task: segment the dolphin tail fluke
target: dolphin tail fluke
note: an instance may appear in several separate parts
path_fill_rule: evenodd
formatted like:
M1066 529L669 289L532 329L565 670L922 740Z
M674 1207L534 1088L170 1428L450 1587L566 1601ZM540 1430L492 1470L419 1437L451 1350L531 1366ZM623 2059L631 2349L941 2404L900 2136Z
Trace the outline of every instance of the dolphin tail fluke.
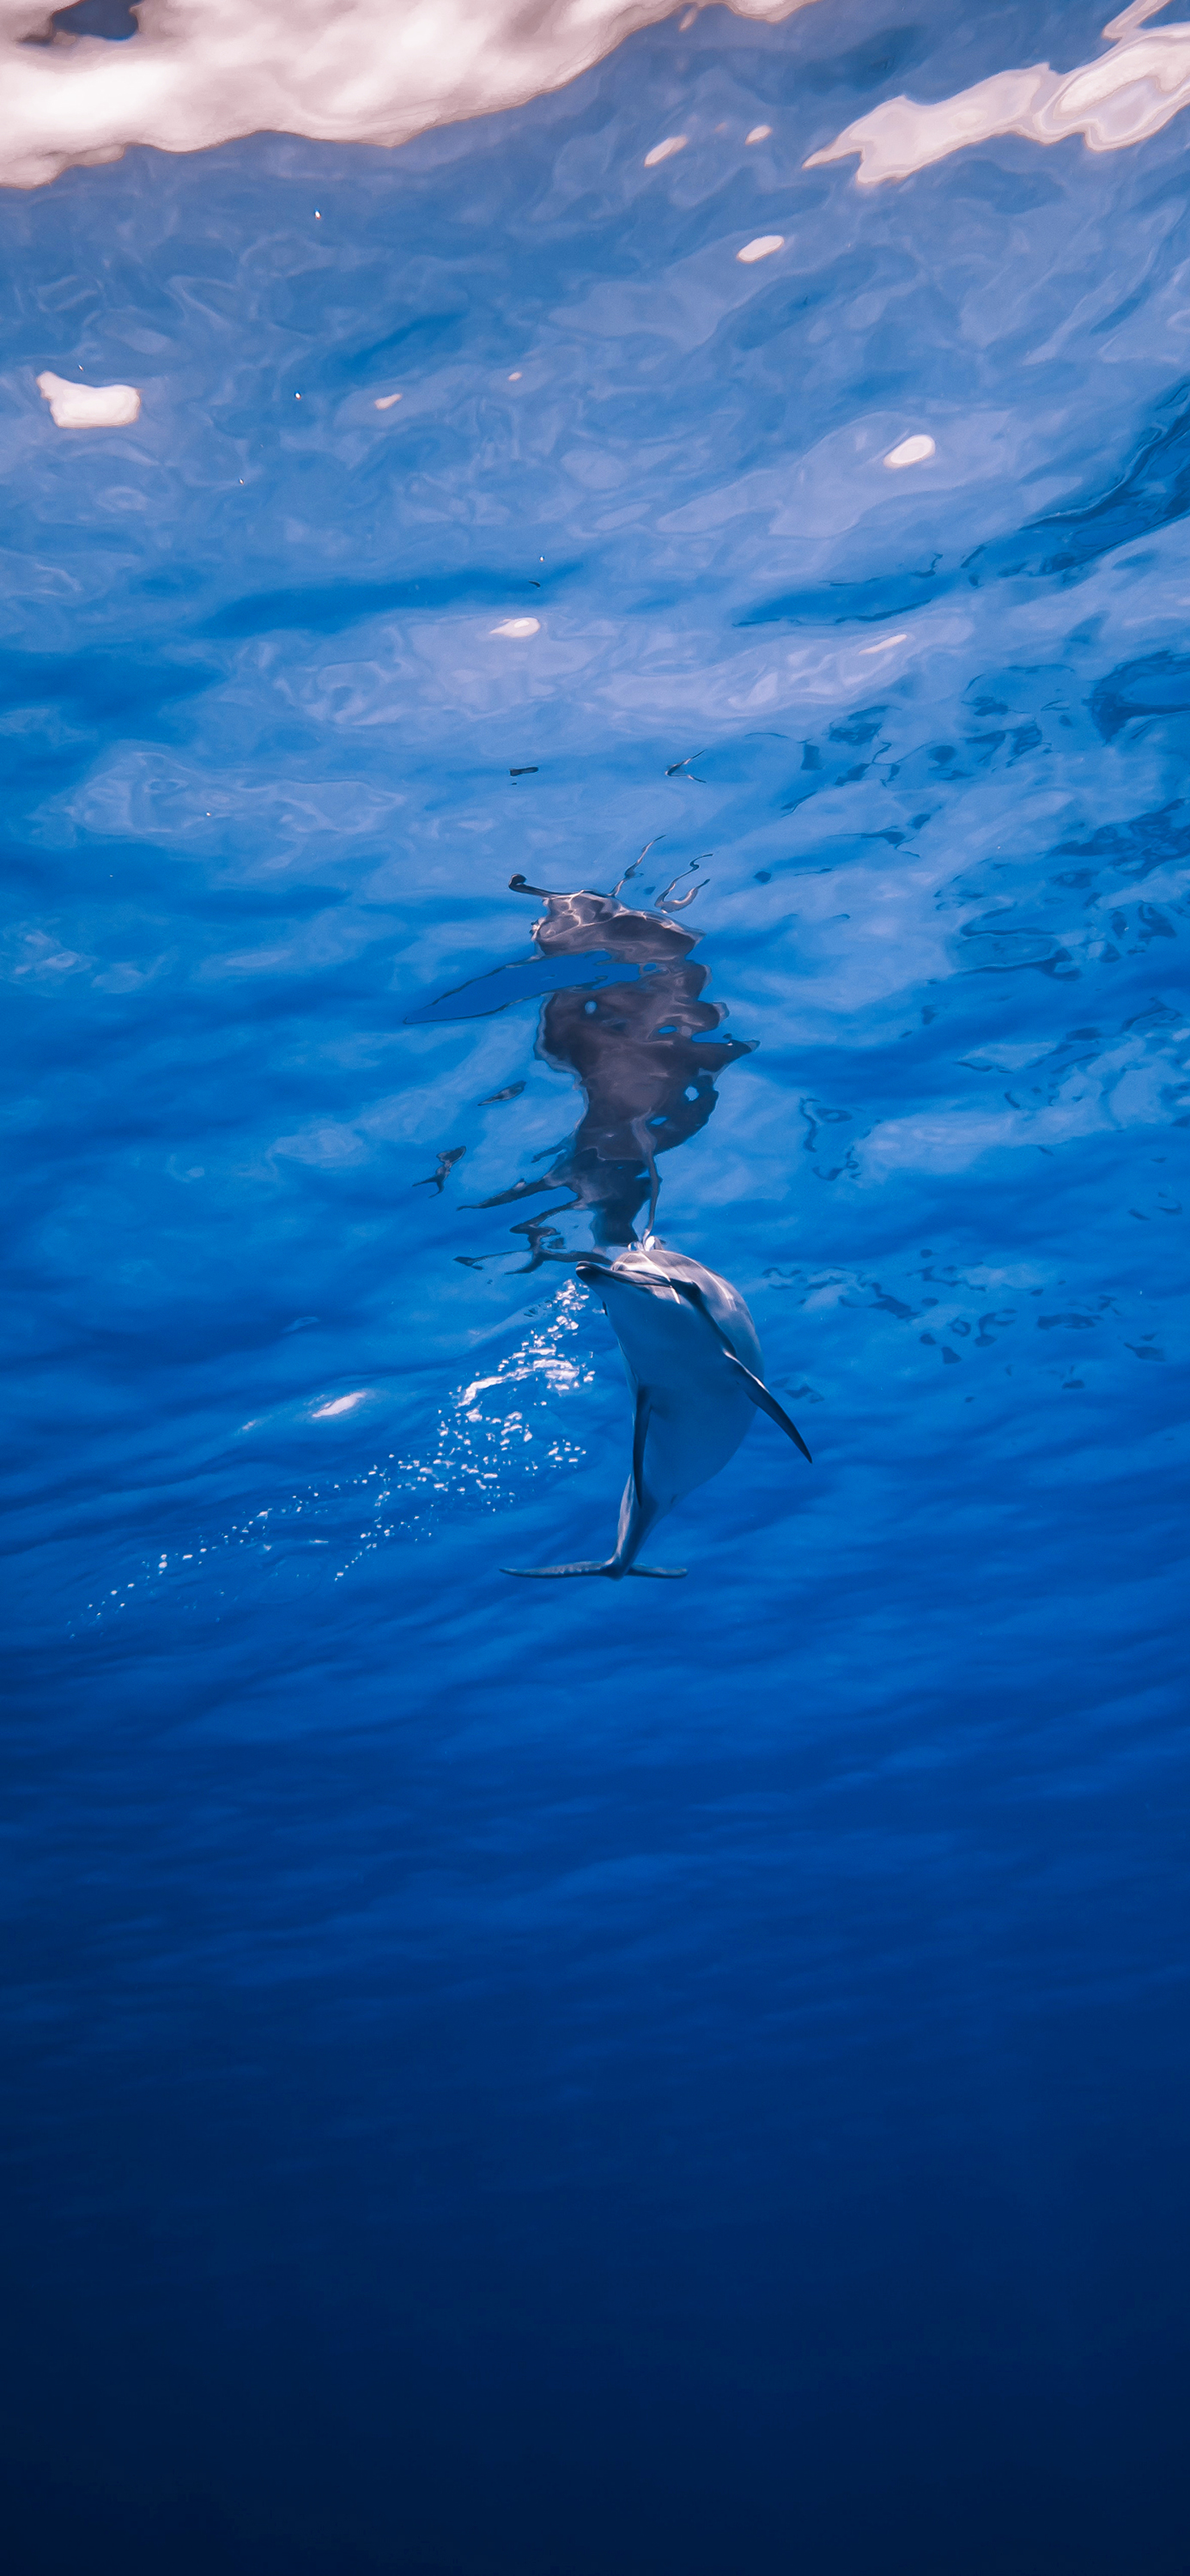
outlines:
M570 1564L535 1568L501 1568L505 1574L522 1579L548 1580L595 1576L617 1579L619 1571L610 1561L585 1561Z
M787 1435L796 1445L808 1462L812 1463L811 1453L798 1430L768 1388L732 1353L726 1353L731 1364L746 1382L748 1391L757 1408L764 1411Z
M501 1568L504 1573L519 1579L550 1580L591 1576L619 1580L626 1576L673 1580L685 1578L687 1568L632 1565L625 1568L611 1561L577 1562L569 1565L535 1568Z

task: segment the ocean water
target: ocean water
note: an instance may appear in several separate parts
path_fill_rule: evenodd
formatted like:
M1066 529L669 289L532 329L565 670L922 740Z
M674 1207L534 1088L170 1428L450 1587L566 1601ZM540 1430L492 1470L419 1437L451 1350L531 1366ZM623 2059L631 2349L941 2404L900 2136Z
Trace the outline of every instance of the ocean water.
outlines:
M1002 132L883 185L806 158L898 93L937 103L1014 66L1098 61L1101 20L1090 7L827 1L768 27L714 9L639 31L567 87L389 150L268 133L186 154L147 149L3 194L7 1506L6 2527L21 2576L1184 2576L1187 2516L1186 1211L1190 1198L1190 245L1183 118L1111 150ZM502 1570L606 1554L632 1449L630 1402L612 1328L574 1259L648 1221L646 1147L611 1168L572 1140L609 1099L658 1137L656 1234L739 1288L812 1468L765 1418L660 1533L684 1584L518 1584ZM639 965L551 959L517 878L555 894L621 892ZM132 426L58 429L35 385L38 372L140 390ZM636 1044L660 974L698 1026ZM585 1100L574 1071L592 1022L605 1033Z

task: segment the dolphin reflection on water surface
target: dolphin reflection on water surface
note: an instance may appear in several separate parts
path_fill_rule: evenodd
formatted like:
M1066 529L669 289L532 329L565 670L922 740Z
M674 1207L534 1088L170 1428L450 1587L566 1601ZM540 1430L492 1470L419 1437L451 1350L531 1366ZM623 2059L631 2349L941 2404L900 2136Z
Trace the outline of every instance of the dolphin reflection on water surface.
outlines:
M549 893L514 876L511 890L542 897L547 909L532 925L532 937L561 984L546 999L535 1052L549 1065L572 1072L586 1094L586 1114L543 1178L517 1185L479 1204L490 1208L537 1191L563 1186L572 1192L571 1208L590 1211L597 1246L620 1245L633 1242L636 1216L647 1198L652 1224L658 1193L657 1159L702 1129L716 1105L715 1076L754 1049L751 1043L717 1035L725 1010L701 998L710 972L689 959L697 938L658 906L649 912L588 891ZM692 902L693 893L676 899L673 910ZM590 982L582 981L585 959L590 961Z
M606 1560L504 1571L539 1580L584 1576L679 1578L686 1569L639 1565L636 1559L652 1528L676 1503L720 1471L735 1452L759 1407L810 1457L800 1434L764 1384L759 1343L747 1305L729 1281L662 1244L653 1232L659 1186L657 1158L702 1129L716 1106L716 1076L754 1047L717 1034L725 1012L703 998L709 971L690 960L697 936L670 917L694 899L667 888L650 912L588 890L550 893L515 876L511 890L540 897L547 909L531 927L540 959L496 970L405 1015L410 1022L485 1015L536 992L546 995L535 1053L552 1068L571 1072L585 1096L584 1115L541 1179L523 1179L476 1204L486 1210L561 1186L571 1195L513 1230L528 1240L532 1270L548 1259L566 1262L600 1295L620 1345L634 1402L633 1454L614 1551ZM595 1252L568 1250L551 1219L581 1211L590 1219ZM643 1239L636 1235L636 1217L648 1203ZM457 1256L475 1268L483 1256Z

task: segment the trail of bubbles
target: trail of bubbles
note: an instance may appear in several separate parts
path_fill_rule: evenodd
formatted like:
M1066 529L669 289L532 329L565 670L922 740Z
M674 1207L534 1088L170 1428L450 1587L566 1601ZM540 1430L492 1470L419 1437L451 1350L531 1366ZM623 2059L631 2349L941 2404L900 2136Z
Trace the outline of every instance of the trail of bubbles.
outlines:
M424 1454L393 1458L385 1492L378 1496L378 1511L394 1506L389 1519L360 1534L360 1544L336 1573L339 1580L368 1548L404 1533L416 1539L432 1537L436 1512L454 1505L492 1515L520 1499L527 1487L553 1472L566 1472L582 1463L586 1449L555 1426L552 1406L595 1381L594 1361L577 1347L581 1311L589 1300L575 1281L567 1280L553 1301L552 1320L535 1326L492 1372L457 1390L440 1411L435 1442Z
M596 1382L595 1361L581 1329L588 1294L567 1278L547 1308L489 1373L458 1386L439 1410L435 1429L422 1445L374 1462L361 1472L310 1483L229 1523L213 1535L197 1535L142 1559L135 1575L93 1593L80 1617L80 1626L98 1628L173 1591L192 1607L212 1596L229 1600L241 1587L230 1582L236 1562L248 1558L244 1571L268 1572L326 1550L337 1582L369 1553L389 1543L430 1541L442 1516L478 1512L489 1517L519 1504L531 1487L580 1467L588 1451L557 1419L557 1408Z

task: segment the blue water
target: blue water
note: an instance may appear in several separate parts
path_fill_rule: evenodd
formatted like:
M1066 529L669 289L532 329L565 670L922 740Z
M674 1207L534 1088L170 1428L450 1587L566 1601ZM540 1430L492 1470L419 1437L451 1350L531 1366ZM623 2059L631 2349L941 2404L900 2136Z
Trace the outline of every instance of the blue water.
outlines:
M1190 1118L1190 253L1183 119L1132 151L1002 140L873 191L803 158L886 95L939 98L1010 64L1095 58L1096 9L828 1L768 30L714 9L642 34L556 96L389 152L268 137L186 158L145 151L3 199L8 1467L6 2529L30 2576L1184 2576L1186 2517L1186 1220ZM583 1111L570 1076L534 1052L548 976L510 881L608 893L650 843L620 901L652 914L672 879L738 1056L660 1170L659 1233L739 1286L813 1470L766 1420L663 1532L685 1585L514 1585L500 1571L609 1549L632 1433L611 1326L563 1259L593 1239L562 1193L483 1207L548 1169ZM134 429L57 432L32 382L40 369L142 388ZM509 999L464 1019L442 1001L500 968ZM886 472L883 454L925 431L931 465ZM734 251L770 231L785 250L750 267Z

